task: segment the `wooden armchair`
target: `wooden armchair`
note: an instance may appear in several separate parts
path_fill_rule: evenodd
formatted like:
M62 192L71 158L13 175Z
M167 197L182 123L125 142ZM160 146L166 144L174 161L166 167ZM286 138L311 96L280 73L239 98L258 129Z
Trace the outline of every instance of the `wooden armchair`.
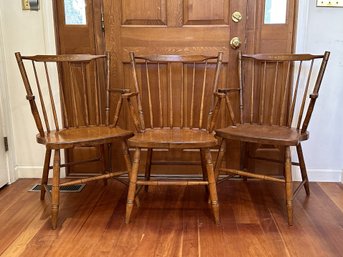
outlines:
M236 169L220 168L219 172L285 183L285 194L289 225L293 224L293 212L292 203L293 199L303 185L308 196L310 194L307 173L302 150L301 142L309 138L308 127L315 103L318 97L320 87L329 56L329 52L325 52L324 55L296 54L264 54L248 55L239 53L238 61L240 86L236 89L226 90L221 90L226 96L226 105L231 117L232 125L226 128L216 130L216 135L223 139L218 160L219 167L225 151L225 139L241 141L242 145L253 143L260 145L271 145L280 149L280 153L284 153L283 163L284 167L284 178L259 174L245 169ZM302 181L293 194L293 188L291 166L296 165L300 167ZM240 96L240 113L238 118L235 117L234 109L230 101L230 93L239 92ZM299 162L291 162L291 145L296 147ZM276 161L274 160L262 159L266 161Z
M127 101L137 134L128 141L129 146L135 149L127 201L126 222L129 222L133 206L137 185L206 185L209 191L215 222L219 223L219 208L212 160L209 148L217 146L217 141L214 135L213 131L219 109L220 99L225 95L216 93L222 59L222 52L215 56L195 56L161 55L142 57L135 56L131 51L130 55L132 67L132 81L134 85L134 92L122 95ZM150 180L150 171L152 151L157 148L164 149L200 149L204 180L175 181L171 180ZM148 149L145 180L137 178L142 148Z
M101 179L106 179L126 173L126 171L116 172L111 172L110 157L108 150L113 141L121 139L122 152L129 172L131 167L126 141L134 133L122 129L116 126L121 105L121 97L114 111L111 110L110 93L114 92L125 93L127 90L110 90L109 55L48 55L22 56L19 52L15 54L26 91L26 97L29 101L32 113L38 130L37 139L38 143L45 145L46 151L41 184L41 200L44 200L46 191L51 201L51 216L52 228L56 229L59 207L60 187ZM101 175L60 183L60 167L66 167L77 164L78 162L61 164L59 151L81 146L100 146L100 159L103 164ZM58 68L63 72L63 80L55 85L51 73ZM53 171L51 196L47 186L49 171L52 167ZM50 157L54 149L53 167L50 166ZM53 91L59 91L59 100L54 100L58 96Z

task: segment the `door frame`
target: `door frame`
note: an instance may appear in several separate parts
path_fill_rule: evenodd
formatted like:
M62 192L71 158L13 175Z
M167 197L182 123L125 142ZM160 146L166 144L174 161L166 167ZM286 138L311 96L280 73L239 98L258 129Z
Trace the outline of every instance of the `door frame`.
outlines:
M4 49L3 30L1 24L0 26L0 125L2 128L4 135L2 136L7 136L8 140L9 147L9 151L5 152L4 158L6 162L7 183L12 183L17 180L17 174L15 171L14 144L13 142L12 125L10 117L10 105L8 99L9 99L8 94L8 85L6 73L6 69L5 65L6 61L4 53ZM3 144L3 139L0 137L0 143Z

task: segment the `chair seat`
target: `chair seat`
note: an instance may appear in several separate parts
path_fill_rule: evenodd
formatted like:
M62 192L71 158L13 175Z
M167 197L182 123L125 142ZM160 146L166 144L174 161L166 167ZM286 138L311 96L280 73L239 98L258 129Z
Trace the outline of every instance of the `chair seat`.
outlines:
M138 133L127 141L130 147L157 148L198 148L213 147L217 145L217 141L213 134L209 133L205 130L193 129L168 128L164 128L160 129L147 129L142 133Z
M84 127L63 129L59 131L53 131L47 132L43 138L39 133L36 137L38 143L43 144L52 149L68 148L85 145L110 143L117 138L128 138L133 136L133 132L124 130L120 128L116 127L100 126L92 126L88 127Z
M291 146L298 145L300 141L307 140L309 136L308 132L302 134L299 130L293 128L277 126L262 125L254 124L238 124L235 126L231 126L224 128L216 130L216 135L223 138L248 142L264 144L275 144Z

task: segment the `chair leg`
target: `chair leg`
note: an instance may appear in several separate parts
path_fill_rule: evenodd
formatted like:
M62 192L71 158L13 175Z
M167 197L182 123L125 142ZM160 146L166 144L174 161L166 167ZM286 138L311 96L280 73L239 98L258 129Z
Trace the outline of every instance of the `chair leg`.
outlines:
M201 166L203 178L203 181L208 181L208 179L206 167L206 163L205 154L203 150L204 149L200 149ZM205 188L207 195L209 194L208 188L206 185Z
M150 180L151 168L152 156L153 150L152 148L148 148L147 155L145 170L145 178L147 181ZM147 185L144 187L146 192L148 192L148 185Z
M291 157L290 148L288 145L285 150L285 184L286 198L286 202L288 218L288 223L289 225L293 225L293 191L292 172Z
M140 148L136 148L134 155L133 163L130 177L130 181L128 193L126 211L126 217L125 221L127 225L128 224L130 220L130 217L132 212L133 206L133 202L135 198L136 190L137 177L138 173L140 158L141 153L141 149Z
M240 160L240 169L246 171L248 167L248 155L247 150L248 152L247 142L241 142L240 149L240 155L241 153ZM243 177L243 181L247 181L249 177L245 176Z
M220 144L220 148L216 159L214 172L216 181L217 181L220 174L219 175L219 170L221 166L222 162L226 149L226 140L224 139L222 139Z
M202 149L203 152L204 150L204 155L206 163L206 168L208 180L208 186L212 208L213 214L215 221L216 224L219 224L219 206L217 193L215 176L214 175L214 169L212 161L212 157L209 149L207 147L206 149Z
M45 199L45 195L46 191L44 185L47 185L49 172L49 168L51 156L51 149L46 149L44 164L42 177L41 184L41 192L40 199L43 200Z
M107 153L109 149L105 149L105 145L103 144L99 146L100 150L100 158L102 162L102 174L104 175L106 172L108 168L108 162L107 155L108 157ZM103 182L106 187L107 184L107 179L103 179Z
M126 168L128 172L128 176L130 180L132 168L130 154L128 149L127 144L125 140L122 140L121 144L123 156L124 158ZM137 207L140 207L140 204L138 196L137 197L136 195L135 200Z
M298 146L297 144L297 150L298 158L300 166L301 173L302 179L303 181L307 181L304 184L305 192L306 190L306 195L308 196L310 195L309 182L307 174L307 172L304 159L302 148L300 143Z
M53 170L52 189L51 210L51 218L52 228L56 230L59 209L59 205L60 191L59 187L60 183L60 150L56 149L54 152Z

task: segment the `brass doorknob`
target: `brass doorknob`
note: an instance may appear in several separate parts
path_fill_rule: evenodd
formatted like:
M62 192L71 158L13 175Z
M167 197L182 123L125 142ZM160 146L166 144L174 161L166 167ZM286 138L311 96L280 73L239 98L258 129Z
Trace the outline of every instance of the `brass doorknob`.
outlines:
M234 49L238 49L241 45L241 41L239 37L233 37L230 42L230 46Z
M232 15L232 17L231 17L234 22L237 23L241 21L242 19L242 15L239 11L235 11Z

